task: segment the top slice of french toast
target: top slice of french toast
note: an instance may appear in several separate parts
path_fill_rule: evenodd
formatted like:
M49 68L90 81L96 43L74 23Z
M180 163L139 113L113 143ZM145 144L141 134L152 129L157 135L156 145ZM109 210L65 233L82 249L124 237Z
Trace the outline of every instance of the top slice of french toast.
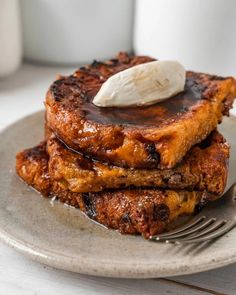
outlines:
M185 87L183 92L163 102L149 106L121 108L103 108L95 106L92 102L100 87L109 77L118 72L139 64L155 60L145 56L131 56L121 52L117 58L104 62L95 62L79 69L71 76L58 78L50 87L46 97L46 116L47 124L60 139L71 148L100 161L123 167L140 168L172 168L179 162L190 148L206 138L222 119L222 115L227 115L236 95L236 80L231 77L225 77L187 71Z

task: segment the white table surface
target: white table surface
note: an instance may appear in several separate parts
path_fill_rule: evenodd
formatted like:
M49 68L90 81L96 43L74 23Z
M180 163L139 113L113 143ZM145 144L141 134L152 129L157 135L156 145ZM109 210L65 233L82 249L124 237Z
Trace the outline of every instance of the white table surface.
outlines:
M178 294L182 295L197 294L236 294L236 264L219 269L198 274L164 279L135 280L115 279L104 278L87 276L54 269L35 262L12 249L0 242L0 295L5 295L31 294L29 295L54 294L99 294L103 295L110 294ZM43 102L46 91L51 81L55 78L57 74L66 74L70 73L74 70L70 68L49 67L36 65L24 64L18 72L13 76L0 80L0 129L20 118L33 112L43 109ZM233 112L236 113L236 103Z

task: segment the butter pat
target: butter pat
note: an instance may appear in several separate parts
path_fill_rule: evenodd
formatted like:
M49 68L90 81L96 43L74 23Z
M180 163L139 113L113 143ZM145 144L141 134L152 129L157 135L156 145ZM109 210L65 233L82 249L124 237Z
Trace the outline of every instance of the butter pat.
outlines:
M93 101L96 106L103 107L125 107L137 105L148 105L157 103L169 98L183 91L184 89L186 74L184 67L178 61L155 61L138 65L118 73L112 76L103 84Z

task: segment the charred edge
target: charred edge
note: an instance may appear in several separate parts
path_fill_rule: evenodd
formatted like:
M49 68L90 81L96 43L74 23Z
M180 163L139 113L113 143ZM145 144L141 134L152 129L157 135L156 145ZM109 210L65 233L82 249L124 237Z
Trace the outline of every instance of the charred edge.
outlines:
M210 77L209 75L209 81L221 81L226 80L229 78L227 77L223 77L215 75L211 75Z
M205 149L211 146L212 145L212 141L213 133L211 133L208 137L197 145L198 146L202 149Z
M160 204L158 205L154 205L153 212L153 220L156 221L164 221L162 222L168 221L170 213L170 210L168 206L164 204Z
M94 60L91 65L91 67L96 68L97 68L102 65L104 65L104 63L96 60Z
M82 195L84 206L85 204L86 213L89 218L96 220L96 209L95 209L93 201L91 197L90 193L83 193Z
M24 154L26 158L33 159L40 159L38 160L46 159L46 160L48 159L48 155L46 151L46 142L43 142L39 145L34 147L23 151Z
M160 161L160 154L156 151L155 144L153 143L147 143L143 146L145 146L145 149L149 155L151 159L155 160L158 164Z
M112 59L109 61L112 63L107 65L109 66L117 66L119 64L119 60L115 58L116 59Z
M85 68L87 67L82 67L79 69L79 73L80 72L87 75L91 76L99 80L100 80L100 76L102 74L98 71L96 72L92 72L91 70L91 67ZM94 67L94 68L98 67L98 61L96 67Z
M121 221L122 223L126 223L131 224L131 219L128 213L127 213L123 214L123 216L121 217Z
M60 92L59 90L58 92L58 88L61 87L61 86L65 80L63 77L62 79L61 79L54 81L50 88L50 93L51 91L54 100L57 101L61 101L61 100L63 97L61 93Z
M209 201L210 199L210 194L206 192L204 192L199 202L195 207L194 213L199 213L206 205Z
M68 94L65 93L65 87L67 91L68 91L67 87L64 86L66 86L73 87L71 88L76 88L77 90L81 88L81 80L76 77L72 75L69 75L71 76L61 78L61 79L54 81L50 88L50 93L51 91L54 100L60 102L64 97L68 95Z
M203 98L203 94L204 92L207 88L207 86L205 86L201 84L200 84L192 78L188 78L185 86L185 92L189 86L189 88L191 88L194 94L194 95L197 99L201 99Z

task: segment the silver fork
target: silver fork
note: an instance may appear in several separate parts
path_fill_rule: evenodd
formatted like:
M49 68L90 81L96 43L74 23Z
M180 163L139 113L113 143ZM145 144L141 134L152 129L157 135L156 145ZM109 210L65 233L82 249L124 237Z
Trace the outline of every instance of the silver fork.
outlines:
M208 241L214 239L223 235L233 228L236 224L236 192L235 188L236 184L235 184L230 187L230 189L218 200L210 203L198 214L190 221L186 224L172 231L158 235L150 237L150 240L163 242L170 243L196 243Z

